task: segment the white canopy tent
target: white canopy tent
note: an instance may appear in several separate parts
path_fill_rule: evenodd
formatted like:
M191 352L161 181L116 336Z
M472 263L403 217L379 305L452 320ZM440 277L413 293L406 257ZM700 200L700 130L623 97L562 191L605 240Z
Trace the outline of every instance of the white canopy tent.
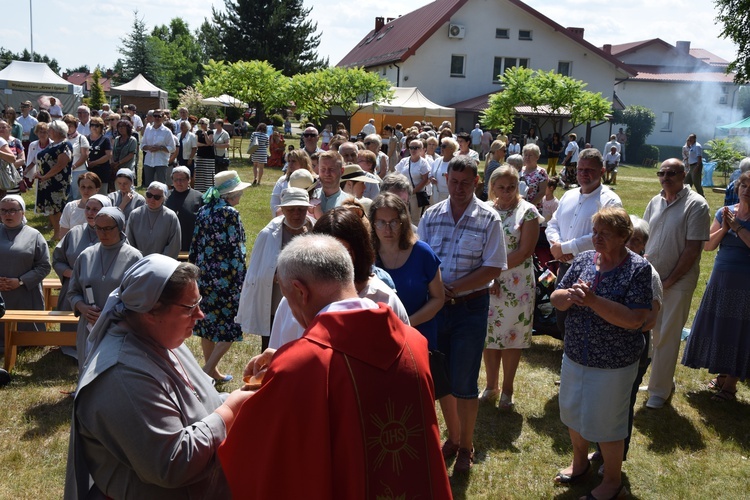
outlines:
M139 110L148 109L164 109L168 108L168 93L147 80L142 74L138 74L137 76L127 83L111 88L110 94L113 96L117 95L121 96L121 103L126 104L131 103L136 104Z
M200 103L206 106L231 107L243 109L247 109L248 105L240 100L234 97L227 94L223 94L216 97L205 98Z
M64 112L74 114L83 96L83 90L81 86L73 84L62 78L49 68L48 64L42 63L19 61L12 61L0 73L0 89L4 95L3 102L5 107L12 106L18 111L21 103L28 100L36 107L39 98L44 95L52 95L57 99Z
M391 87L395 97L388 103L369 102L364 104L363 108L352 117L351 131L360 130L365 123L371 118L376 119L376 128L380 131L383 123L389 120L395 122L397 116L399 121L410 122L416 120L431 121L437 125L445 120L455 123L455 109L442 106L431 101L421 93L417 87Z

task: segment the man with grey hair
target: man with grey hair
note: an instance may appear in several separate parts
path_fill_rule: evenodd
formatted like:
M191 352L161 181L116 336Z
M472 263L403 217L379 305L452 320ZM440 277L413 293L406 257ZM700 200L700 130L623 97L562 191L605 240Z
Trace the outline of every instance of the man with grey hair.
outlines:
M591 218L600 208L614 206L622 207L622 203L618 195L608 187L603 185L601 181L605 169L601 153L592 147L581 151L578 155L576 177L578 188L568 190L560 200L558 208L548 223L545 233L550 244L550 250L553 256L560 264L557 278L559 282L567 271L573 259L580 253L594 248L592 239L593 229ZM564 336L565 312L557 311L557 324L562 336Z
M77 128L77 132L82 135L88 137L90 134L90 107L83 105L77 108L77 117L79 121Z
M174 122L174 133L175 135L179 134L181 130L180 128L182 122L189 122L188 120L189 116L189 112L187 107L182 106L178 109L178 113L179 117ZM191 125L190 129L193 127Z
M280 252L277 269L280 287L299 323L306 328L304 336L275 351L270 349L250 361L244 373L249 377L264 373L259 389L243 406L218 453L234 498L305 498L313 491L321 498L363 498L386 497L395 491L407 498L427 498L446 499L451 497L447 474L441 458L439 430L435 413L427 341L414 329L403 324L388 306L357 297L353 266L347 250L337 239L324 235L297 236ZM305 470L305 481L278 481L276 472L279 462L293 470ZM264 458L247 467L247 449ZM393 466L381 463L385 457Z
M308 126L303 132L302 136L303 148L307 154L311 156L312 154L317 153L321 153L324 151L318 147L319 134L317 129L313 126Z
M689 314L692 296L697 285L700 269L700 258L704 242L709 239L710 216L708 204L703 197L685 185L685 166L681 160L673 158L664 161L657 173L662 189L647 205L643 218L649 223L650 235L645 248L646 257L658 272L664 288L663 305L653 329L653 353L650 377L648 387L649 397L646 406L652 409L661 409L674 391L674 374L680 345L681 333Z
M170 155L175 151L175 140L171 131L167 127L162 125L164 116L162 109L156 109L152 115L154 120L153 125L149 126L144 133L141 145L141 150L145 152L143 167L143 178L144 184L149 185L155 180L165 184L167 183L167 169L169 162Z

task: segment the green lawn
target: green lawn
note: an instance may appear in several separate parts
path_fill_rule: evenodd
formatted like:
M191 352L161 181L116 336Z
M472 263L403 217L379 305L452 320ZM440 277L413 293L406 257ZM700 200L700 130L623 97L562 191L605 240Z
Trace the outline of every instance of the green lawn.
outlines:
M640 394L637 404L635 426L629 459L624 468L626 485L636 498L734 498L746 496L750 482L750 389L741 383L737 402L714 403L704 385L710 378L706 372L677 366L677 390L671 405L660 411L645 410L645 394ZM554 487L552 480L555 472L568 464L572 453L566 428L559 422L556 381L558 377L562 352L560 343L548 337L536 337L532 348L524 354L516 381L515 412L503 413L488 405L481 405L476 435L477 463L469 477L452 480L456 498L577 498L599 483L595 475L573 488ZM0 483L0 498L60 498L63 487L72 399L63 392L75 389L76 364L57 349L37 348L20 352L11 384L0 391L0 467L4 478ZM272 186L279 175L279 170L267 169L262 186L247 190L239 206L248 237L248 253L257 234L270 219L269 203ZM648 201L659 189L654 169L620 167L617 190L629 212L641 215ZM224 371L234 374L237 380L246 361L259 350L258 338L252 336L233 347L219 367ZM701 277L694 297L691 319L698 305L711 270L714 253L704 253L701 263ZM246 160L235 164L244 180L252 181L252 170ZM27 214L32 225L50 235L44 219L32 215L30 210ZM723 196L706 191L712 212L720 206ZM191 339L187 341L201 363L198 341ZM224 390L238 389L239 381L225 385ZM279 478L287 473L280 470Z

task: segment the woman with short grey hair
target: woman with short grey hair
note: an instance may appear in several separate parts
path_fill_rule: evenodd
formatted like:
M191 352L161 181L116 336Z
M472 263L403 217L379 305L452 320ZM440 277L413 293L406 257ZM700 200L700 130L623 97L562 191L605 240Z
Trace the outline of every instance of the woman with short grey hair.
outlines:
M67 201L68 192L71 180L71 169L73 153L71 144L67 140L68 126L63 120L54 120L48 127L51 142L49 146L37 154L37 171L35 176L38 181L36 201L36 212L48 216L53 229L54 238L59 238L60 227L59 223L63 209Z

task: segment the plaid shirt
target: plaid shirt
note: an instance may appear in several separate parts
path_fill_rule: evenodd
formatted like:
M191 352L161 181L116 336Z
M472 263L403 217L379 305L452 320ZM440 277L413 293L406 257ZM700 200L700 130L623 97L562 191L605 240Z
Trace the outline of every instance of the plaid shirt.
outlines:
M469 274L482 266L507 269L506 247L500 218L496 211L475 196L457 223L454 222L450 205L450 198L429 208L422 217L418 229L419 238L430 246L441 260L440 266L443 282L449 284ZM480 288L461 294L466 295Z

